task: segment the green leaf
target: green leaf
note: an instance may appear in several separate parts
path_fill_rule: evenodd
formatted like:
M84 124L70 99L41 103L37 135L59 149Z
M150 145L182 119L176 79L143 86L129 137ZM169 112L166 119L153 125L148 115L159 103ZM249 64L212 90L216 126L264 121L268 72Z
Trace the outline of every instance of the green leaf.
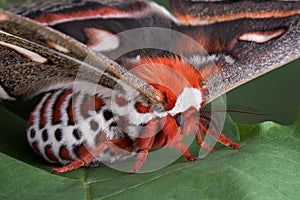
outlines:
M299 170L300 166L300 117L292 126L284 126L271 122L267 122L256 125L235 125L227 118L224 133L231 133L231 138L240 131L241 141L241 147L238 151L227 148L222 148L195 162L187 162L183 159L178 160L167 167L153 172L132 175L106 167L90 168L83 168L59 175L52 174L51 169L53 165L46 163L33 153L26 143L25 137L26 121L0 106L0 128L1 132L0 139L0 188L0 199L83 199L170 199L261 199L296 199L300 194L300 174ZM191 148L194 154L198 154L199 148L193 144Z
M51 174L32 166L8 156L4 154L0 153L0 160L1 164L0 169L0 173L1 177L0 186L1 193L0 194L0 199L46 199L50 197L52 199L82 199L86 198L86 190L85 185L82 184L82 181L74 179L69 179Z

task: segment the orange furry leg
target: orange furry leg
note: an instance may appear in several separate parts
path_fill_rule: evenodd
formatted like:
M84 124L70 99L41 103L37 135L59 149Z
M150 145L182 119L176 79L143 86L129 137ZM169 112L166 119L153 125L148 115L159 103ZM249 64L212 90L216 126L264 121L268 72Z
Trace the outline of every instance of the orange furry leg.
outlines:
M183 136L189 134L194 126L192 125L193 121L192 118L186 118L184 119L185 121L183 126L182 129L179 128L174 118L169 116L166 121L163 128L163 132L167 137L167 141L166 139L165 146L167 146L173 148L181 153L184 158L189 161L193 161L197 159L197 157L191 155L190 151L186 145L182 140ZM189 131L187 132L181 132L183 131Z
M213 148L209 147L207 143L202 140L202 138L200 130L196 130L198 131L195 131L196 140L196 144L200 146L201 146L202 149L206 152L213 152L214 150Z
M182 115L183 119L183 125L181 127L181 135L183 136L188 135L193 131L195 132L199 130L199 126L198 128L197 124L200 119L201 118L197 115L194 114L198 114L198 112L194 107L190 107L189 109L185 111Z
M149 151L152 147L154 143L156 134L155 134L158 129L159 125L159 121L160 120L154 119L150 121L149 121L145 127L141 136L137 138L134 145L135 145L135 148L140 149L137 154L137 156L135 165L130 172L130 173L134 173L138 171L140 169L147 158L148 153Z
M191 134L189 133L194 132L196 139L196 141L197 145L201 146L204 151L209 152L214 151L214 149L208 146L207 143L202 140L202 137L200 129L198 124L200 120L200 117L194 114L198 113L197 109L191 108L184 113L183 114L184 123L182 129L182 133L180 133L184 136L185 135Z
M125 155L130 154L133 150L133 143L131 139L127 137L123 138L121 138L113 140L108 140L107 143L109 146L109 151L110 151L115 154L121 155Z
M181 141L177 141L171 144L170 147L174 148L175 149L181 153L182 153L182 156L188 161L192 161L197 160L197 157L196 156L192 156L188 148L184 142L180 140Z
M135 165L131 170L132 171L128 172L132 174L135 173L140 169L147 158L148 152L148 151L149 150L145 149L140 151L137 153L137 159Z
M240 145L239 144L234 142L228 138L223 134L220 134L218 141L226 146L228 146L234 149L240 148Z
M73 170L74 169L80 168L81 167L85 165L84 161L80 160L75 160L73 161L69 164L65 166L58 168L54 168L52 169L53 173L61 173Z
M203 132L206 135L208 135L212 137L217 141L226 146L228 146L234 149L236 149L240 147L240 145L239 144L234 142L231 139L227 138L224 134L220 134L217 138L216 135L211 133L203 124L199 123L199 127Z
M164 123L162 129L163 134L167 137L166 138L164 144L161 146L156 146L158 147L162 147L166 146L179 139L180 139L181 141L182 137L180 134L180 130L177 124L175 119L169 115L164 118Z

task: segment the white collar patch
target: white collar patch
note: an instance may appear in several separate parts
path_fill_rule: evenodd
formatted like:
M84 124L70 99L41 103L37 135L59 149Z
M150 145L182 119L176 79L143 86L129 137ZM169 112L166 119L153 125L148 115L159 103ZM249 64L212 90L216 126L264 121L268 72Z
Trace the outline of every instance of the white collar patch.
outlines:
M166 112L159 113L155 112L155 115L162 118L169 114L169 115L173 116L179 113L181 113L185 111L191 107L195 107L197 110L200 109L202 101L203 101L202 94L198 89L194 88L189 88L185 87L183 91L178 97L174 107L170 110Z

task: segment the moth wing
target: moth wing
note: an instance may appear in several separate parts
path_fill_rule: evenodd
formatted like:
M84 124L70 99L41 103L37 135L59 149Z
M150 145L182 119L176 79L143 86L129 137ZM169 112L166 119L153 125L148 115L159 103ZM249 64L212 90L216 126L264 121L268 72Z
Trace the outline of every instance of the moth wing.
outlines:
M211 70L215 72L206 76L206 84L209 90L208 101L213 99L242 84L252 79L300 57L300 3L296 1L236 1L232 2L228 1L185 1L171 0L170 5L172 12L178 21L178 25L177 29L193 38L206 50L208 54L214 57L217 69Z
M157 95L146 84L136 77L132 75L124 68L102 54L96 53L86 47L75 40L65 35L25 18L16 15L4 10L0 10L0 49L1 53L0 74L0 97L8 99L23 98L29 98L39 93L45 92L53 89L65 87L71 84L77 79L88 82L97 83L111 88L115 87L118 80L122 80L155 102L159 102ZM84 69L83 76L78 77L78 71Z
M146 26L153 26L171 29L186 34L198 42L203 48L192 51L185 41L174 41L178 47L195 61L196 67L203 66L203 59L206 64L212 61L216 64L213 69L201 68L205 77L205 84L208 89L207 100L209 101L238 86L252 79L299 57L299 3L295 1L270 1L266 2L248 1L229 2L225 1L186 1L170 0L170 7L174 16L153 2L132 0L128 1L79 1L70 7L67 0L63 0L25 8L15 11L21 14L67 34L96 51L102 52L113 51L122 47L125 38L116 38L114 45L110 45L108 49L101 48L106 45L99 45L105 38L130 29ZM147 56L153 56L164 54L165 52L140 50L124 57L143 54ZM99 39L95 35L100 35Z
M84 1L72 2L71 6L69 0L62 0L60 1L54 1L35 4L17 9L10 9L14 12L18 14L32 19L37 22L50 27L74 38L78 41L84 44L95 51L104 53L105 54L121 48L125 49L127 44L133 41L127 41L126 35L118 35L118 34L128 30L144 27L157 27L171 29L173 22L173 17L164 7L160 6L154 2L140 0L118 1ZM139 50L132 52L123 57L134 57L138 55L143 54L150 56L150 54L157 54L162 52L156 50L137 49ZM146 31L142 37L147 38L147 33Z

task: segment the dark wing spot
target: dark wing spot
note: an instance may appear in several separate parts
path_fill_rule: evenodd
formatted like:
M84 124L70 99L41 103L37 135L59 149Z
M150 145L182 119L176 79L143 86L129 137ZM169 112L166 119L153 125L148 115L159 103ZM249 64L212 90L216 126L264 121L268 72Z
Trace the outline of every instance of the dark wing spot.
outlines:
M90 126L92 130L96 132L98 130L99 126L99 125L96 121L92 120L90 122Z
M45 143L48 139L48 134L47 129L44 129L42 132L42 138Z
M113 117L113 113L109 110L104 110L103 113L104 118L107 122L109 120Z
M78 157L78 152L82 144L78 144L80 145L73 145L72 148L74 154Z
M82 132L80 130L76 129L73 130L73 137L74 135L75 139L80 140L82 136Z
M35 138L36 135L36 131L33 129L31 129L30 132L30 136L32 139Z
M116 127L117 126L117 122L112 122L110 125L110 127Z
M55 134L54 132L55 136L55 137L57 141L61 141L62 137L62 130L60 129L56 129Z

